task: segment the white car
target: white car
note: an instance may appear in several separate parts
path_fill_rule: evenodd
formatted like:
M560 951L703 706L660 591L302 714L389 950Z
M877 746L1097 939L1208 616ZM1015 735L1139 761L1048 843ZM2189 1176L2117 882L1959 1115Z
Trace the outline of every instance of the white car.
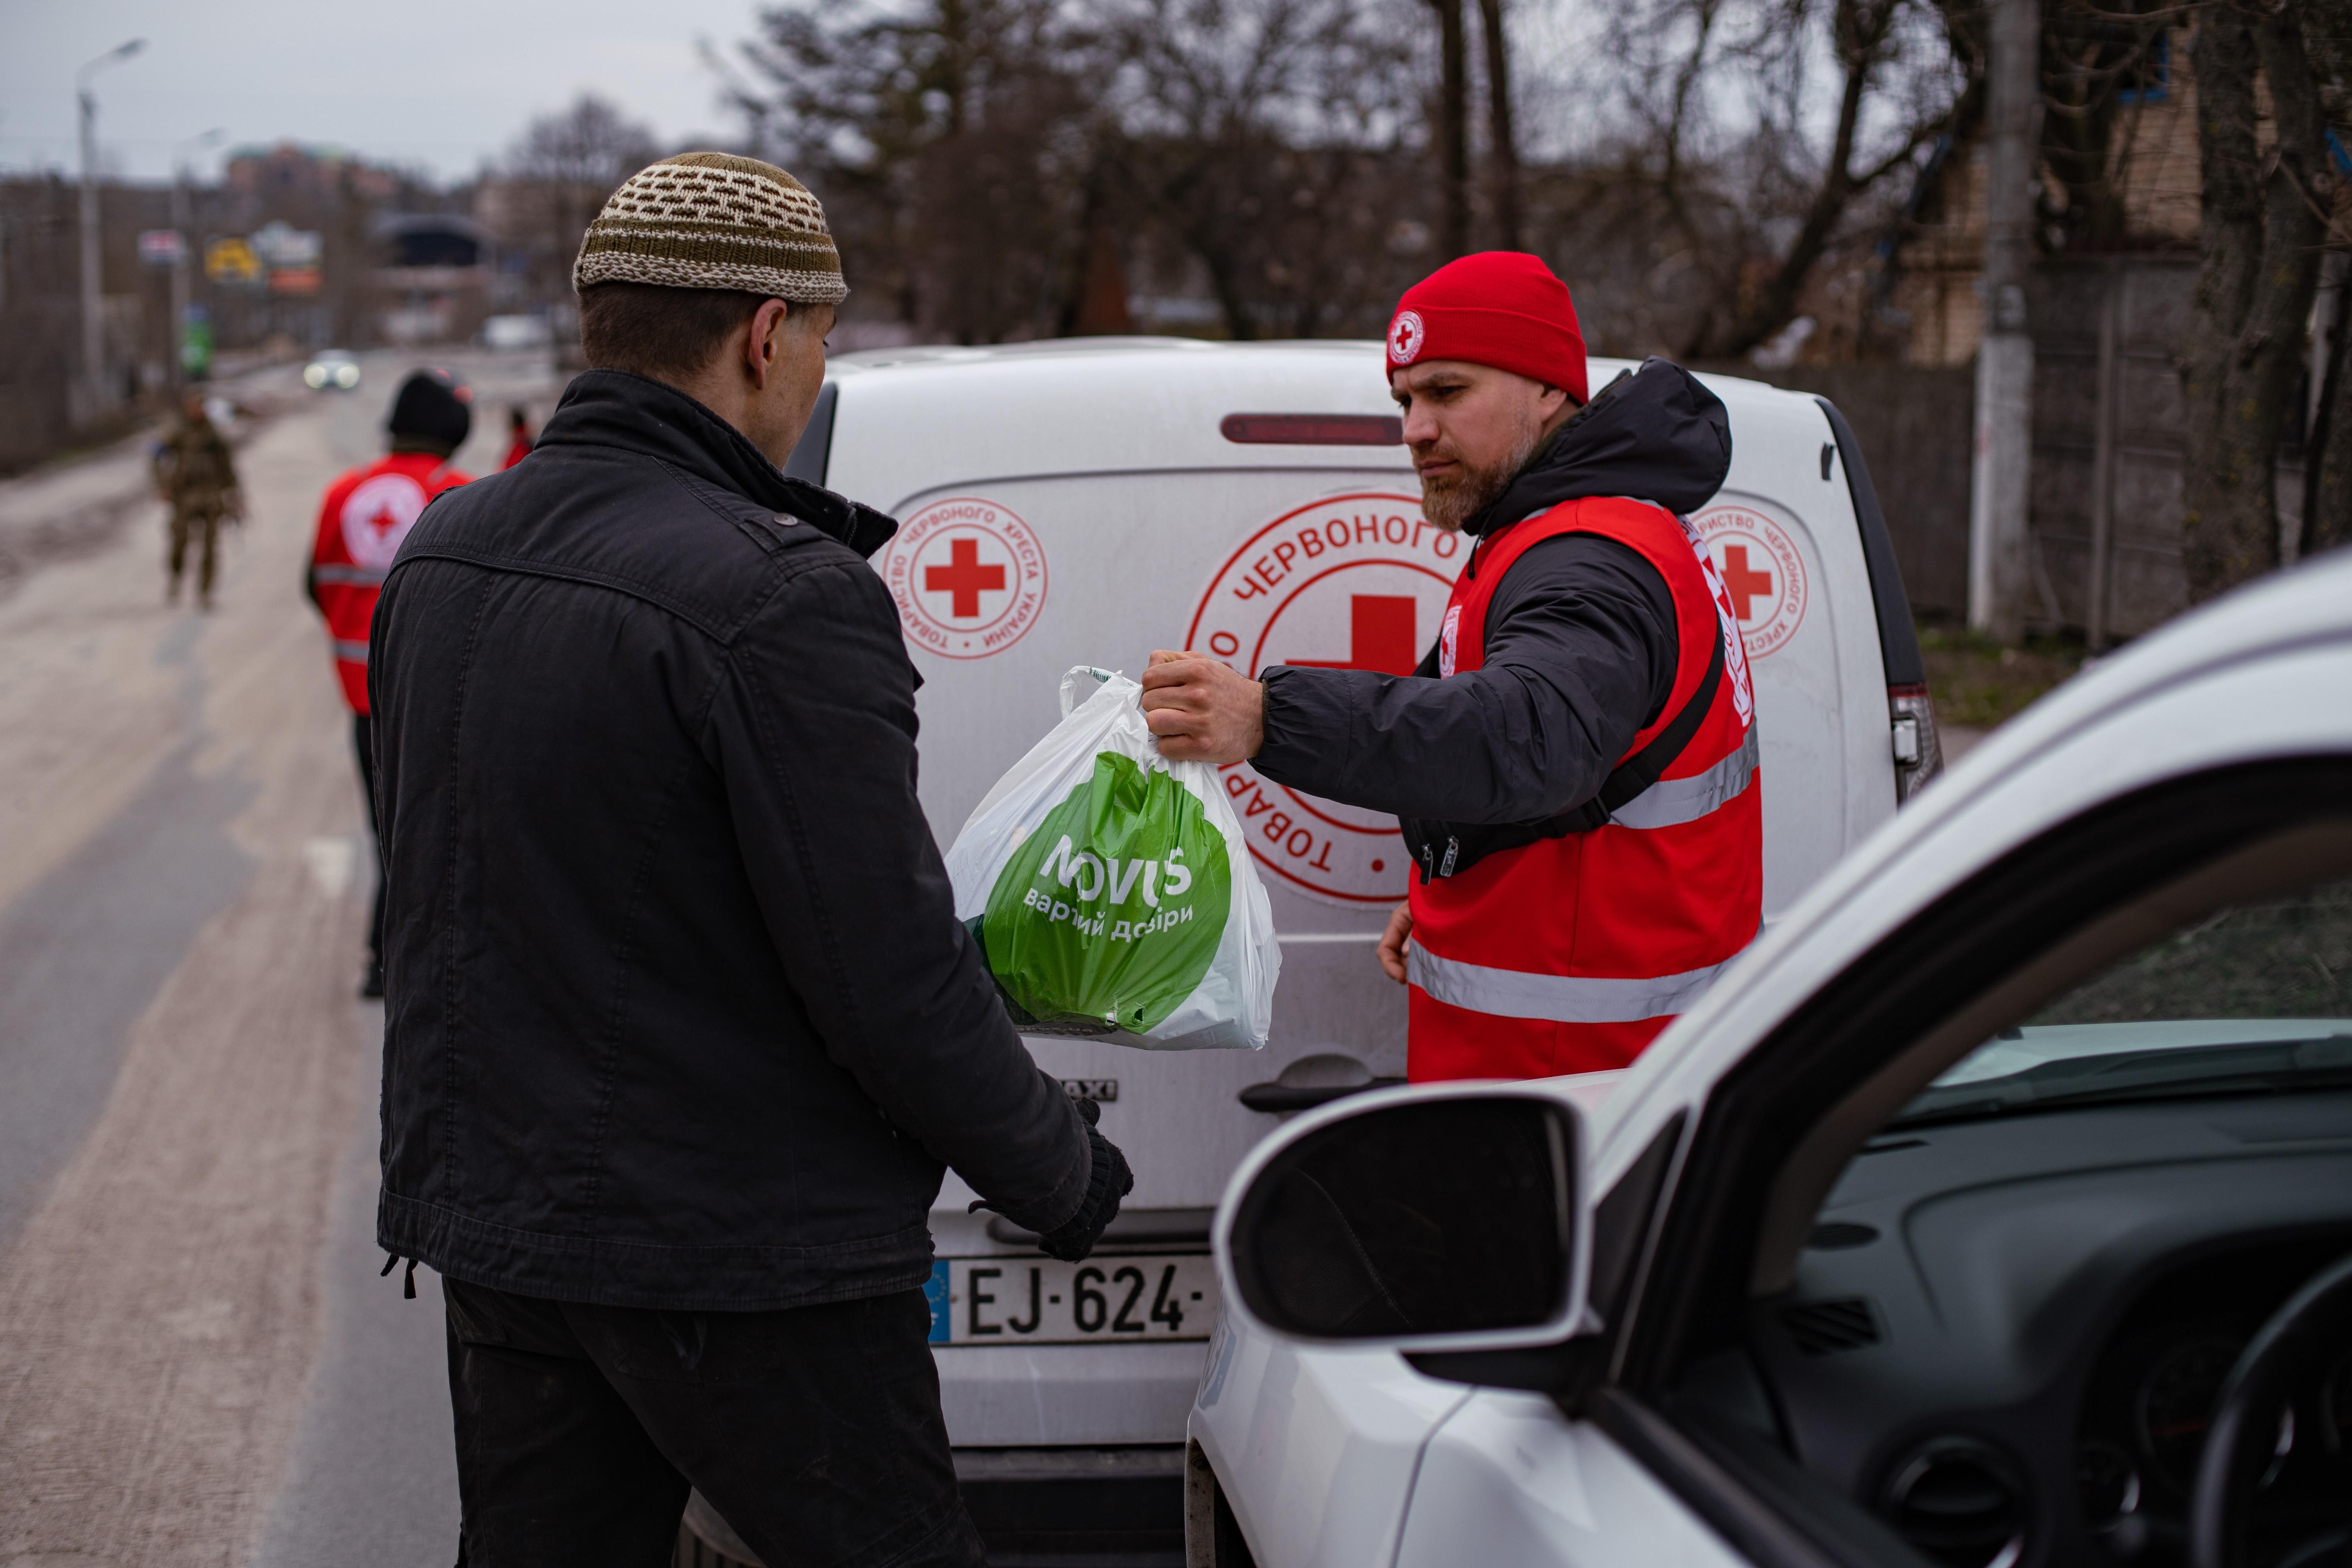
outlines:
M552 343L552 331L545 316L530 314L502 314L487 317L480 329L479 340L484 347L496 351L518 351L547 348Z
M361 366L348 352L338 349L326 349L310 358L301 373L304 384L314 391L353 391L359 386L362 379Z
M1191 1421L1187 1548L1194 1568L1437 1565L2193 1563L2204 1568L2343 1563L2352 1518L2352 553L2336 552L2179 620L2013 720L1809 893L1630 1069L1612 1078L1387 1090L1305 1115L1253 1151L1220 1206L1216 1241L1225 1309Z
M993 784L1055 723L1062 674L1082 664L1139 672L1154 647L1202 647L1249 671L1286 660L1409 670L1434 636L1465 544L1423 521L1377 342L1221 345L1182 339L1093 339L990 348L868 351L837 359L788 471L888 511L902 525L872 563L892 589L919 674L921 797L942 847ZM938 1247L933 1331L947 1423L968 1500L996 1551L1181 1550L1185 1426L1217 1312L1210 1217L1236 1164L1285 1117L1402 1077L1406 996L1377 969L1371 946L1406 883L1406 856L1391 818L1285 791L1243 765L1225 776L1269 892L1284 956L1271 1040L1263 1051L1150 1052L1084 1038L1030 1037L1032 1054L1073 1093L1099 1101L1103 1131L1128 1152L1138 1184L1097 1257L1076 1267L1049 1261L1008 1222L966 1212L973 1194L950 1175L929 1218ZM1841 417L1817 399L1738 379L1708 378L1730 411L1735 455L1725 489L1694 517L1731 590L1748 641L1762 742L1766 918L1779 914L1939 766L1934 726L1902 585L1860 455ZM1631 366L1596 360L1595 386ZM720 1532L704 1510L689 1516L708 1540Z

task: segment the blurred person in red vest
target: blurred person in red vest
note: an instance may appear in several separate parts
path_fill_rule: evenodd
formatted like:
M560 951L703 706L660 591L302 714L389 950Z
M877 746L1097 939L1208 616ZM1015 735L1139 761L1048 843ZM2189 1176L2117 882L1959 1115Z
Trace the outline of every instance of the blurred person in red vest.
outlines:
M512 468L532 451L535 442L529 425L527 409L516 405L509 409L509 445L500 469Z
M448 464L471 430L470 390L445 369L415 371L398 390L388 420L389 453L375 463L344 473L328 489L322 504L305 589L325 619L337 673L353 718L353 740L373 837L377 833L373 742L367 686L370 627L383 581L409 531L433 498L471 479ZM359 994L373 999L383 995L383 888L380 855L372 916L368 968Z
M1386 368L1431 524L1475 538L1433 645L1412 673L1276 665L1252 680L1206 654L1156 651L1142 679L1143 704L1164 756L1223 764L1246 758L1273 783L1398 816L1413 862L1408 901L1396 907L1378 951L1384 970L1409 988L1408 1076L1414 1079L1532 1078L1625 1067L1752 941L1760 927L1761 856L1757 738L1747 661L1727 595L1685 516L1711 498L1728 471L1731 436L1724 405L1688 372L1658 358L1591 393L1583 339L1567 287L1536 256L1490 251L1453 261L1405 293L1391 323Z

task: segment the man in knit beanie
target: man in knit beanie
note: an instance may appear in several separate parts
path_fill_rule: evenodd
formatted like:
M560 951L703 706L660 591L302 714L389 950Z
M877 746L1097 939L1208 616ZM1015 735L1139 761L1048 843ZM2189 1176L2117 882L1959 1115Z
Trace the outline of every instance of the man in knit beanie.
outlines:
M442 1276L467 1563L667 1563L691 1485L764 1562L977 1566L982 1548L959 1499L931 1352L929 1210L949 1166L1055 1258L1085 1258L1133 1184L1122 1155L1028 1056L963 925L916 791L914 675L889 594L865 559L896 531L893 521L782 472L819 394L842 268L817 198L779 167L706 152L656 163L621 185L587 231L575 268L587 370L568 387L527 462L436 498L414 525L383 587L367 676L387 867L382 1247Z
M1405 292L1387 332L1386 369L1432 524L1477 537L1421 666L1411 675L1277 665L1255 681L1197 653L1155 652L1142 700L1164 755L1223 763L1245 758L1274 783L1399 816L1416 871L1378 950L1387 973L1410 986L1408 1073L1414 1079L1537 1077L1623 1067L1756 935L1761 916L1760 813L1752 700L1736 617L1685 514L1712 497L1729 468L1729 422L1721 403L1682 369L1656 359L1591 395L1580 328L1566 286L1535 256L1491 252L1457 259Z

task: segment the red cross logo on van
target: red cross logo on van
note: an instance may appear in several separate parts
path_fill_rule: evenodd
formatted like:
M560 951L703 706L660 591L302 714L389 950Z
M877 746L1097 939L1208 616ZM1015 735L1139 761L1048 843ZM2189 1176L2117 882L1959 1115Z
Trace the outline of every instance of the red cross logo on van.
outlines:
M1410 675L1420 661L1420 652L1414 638L1417 602L1412 595L1349 595L1349 653L1346 658L1331 659L1292 657L1286 662L1307 667L1373 671L1398 676Z
M908 517L876 563L898 605L906 637L915 647L952 658L984 658L1016 643L1037 621L1045 605L1047 575L1045 550L1034 529L1003 504L974 497L955 497L929 503Z
M932 594L946 593L951 596L950 616L958 620L975 618L981 615L981 591L1002 591L1006 585L1006 568L1003 563L981 564L977 539L960 536L950 541L950 564L926 566L924 575L926 591Z
M1410 675L1437 634L1465 552L1464 539L1429 525L1416 498L1389 493L1352 493L1329 498L1286 513L1250 532L1213 576L1197 607L1185 643L1253 675L1277 664ZM1392 816L1311 796L1266 781L1245 762L1223 770L1223 782L1253 854L1264 868L1327 901L1357 906L1391 904L1406 889L1407 858Z
M1727 544L1721 551L1720 574L1734 603L1734 613L1743 623L1753 617L1752 606L1758 595L1768 594L1774 588L1774 579L1769 572L1754 570L1749 564L1746 544Z
M1750 660L1768 657L1794 639L1803 621L1809 600L1809 577L1805 561L1792 530L1758 506L1718 505L1689 520L1720 580Z

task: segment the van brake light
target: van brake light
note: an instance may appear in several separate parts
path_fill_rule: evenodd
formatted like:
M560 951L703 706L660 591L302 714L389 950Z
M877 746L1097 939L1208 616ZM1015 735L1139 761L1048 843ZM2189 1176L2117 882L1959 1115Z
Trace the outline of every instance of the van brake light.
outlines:
M1397 446L1402 444L1402 417L1394 416L1337 414L1305 415L1285 414L1237 414L1227 416L1219 426L1224 438L1234 443L1340 446Z
M1890 685L1887 689L1890 713L1892 751L1898 806L1909 801L1943 769L1940 739L1932 699L1925 683Z

